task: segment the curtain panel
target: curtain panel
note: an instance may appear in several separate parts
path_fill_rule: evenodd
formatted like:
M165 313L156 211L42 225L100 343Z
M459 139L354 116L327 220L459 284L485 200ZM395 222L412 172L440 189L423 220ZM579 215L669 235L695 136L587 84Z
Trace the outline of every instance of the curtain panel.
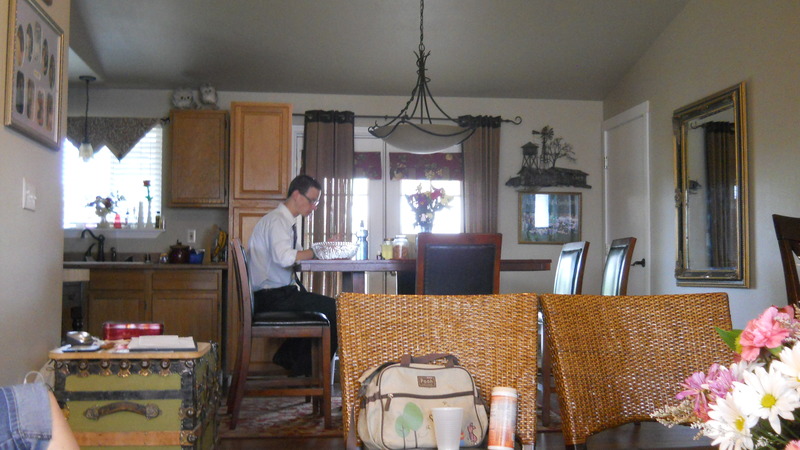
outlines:
M95 152L105 146L120 160L155 126L163 123L161 118L136 118L88 117L88 139ZM79 147L84 138L84 126L86 122L84 117L67 117L67 133L66 137L75 147Z
M499 163L500 133L502 118L498 116L461 116L459 120L469 120L478 125L472 136L462 143L464 174L464 220L466 232L481 233L497 233L497 227Z
M354 173L354 113L349 111L331 111L314 110L305 112L304 139L301 173L314 177L322 184L321 202L315 211L304 220L304 238L306 243L319 242L338 236L345 240L351 240L352 194L352 180ZM316 273L312 276L306 275L306 286L316 292L335 297L341 289L340 277L334 273Z

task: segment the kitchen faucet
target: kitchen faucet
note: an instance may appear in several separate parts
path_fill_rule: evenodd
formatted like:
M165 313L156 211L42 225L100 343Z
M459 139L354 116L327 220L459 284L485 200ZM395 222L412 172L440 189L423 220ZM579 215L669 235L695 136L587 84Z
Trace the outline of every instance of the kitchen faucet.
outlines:
M96 261L105 261L104 252L104 246L105 236L101 234L95 235L90 229L86 228L81 233L81 239L84 239L87 232L93 238L97 241L97 256ZM84 255L85 260L91 257L91 250L95 243L92 243Z

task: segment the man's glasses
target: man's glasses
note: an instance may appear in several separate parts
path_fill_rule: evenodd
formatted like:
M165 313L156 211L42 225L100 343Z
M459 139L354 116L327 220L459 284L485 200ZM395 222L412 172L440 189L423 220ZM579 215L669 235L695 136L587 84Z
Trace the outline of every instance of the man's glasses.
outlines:
M314 199L313 199L309 197L305 194L301 193L301 195L307 199L312 206L317 206L320 202L320 198Z

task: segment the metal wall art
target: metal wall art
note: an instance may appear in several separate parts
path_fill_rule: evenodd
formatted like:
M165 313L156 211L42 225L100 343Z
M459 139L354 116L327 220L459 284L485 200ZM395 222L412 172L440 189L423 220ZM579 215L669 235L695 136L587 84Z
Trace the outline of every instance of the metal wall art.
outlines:
M516 176L511 178L506 182L506 186L522 189L538 187L566 186L584 188L592 188L585 182L588 174L579 170L556 167L557 160L564 159L572 162L576 160L572 145L565 142L562 137L554 137L554 131L552 127L546 125L541 131L533 130L531 134L540 136L541 145L529 142L522 146L523 161L522 166Z

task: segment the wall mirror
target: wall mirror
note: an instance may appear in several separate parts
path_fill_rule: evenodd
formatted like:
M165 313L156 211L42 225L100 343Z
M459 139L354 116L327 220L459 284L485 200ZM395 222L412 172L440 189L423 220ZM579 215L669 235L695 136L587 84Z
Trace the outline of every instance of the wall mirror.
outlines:
M677 212L677 256L675 274L678 286L712 286L749 287L749 268L747 150L745 84L741 83L676 110L673 115L673 127L675 151L675 200Z

